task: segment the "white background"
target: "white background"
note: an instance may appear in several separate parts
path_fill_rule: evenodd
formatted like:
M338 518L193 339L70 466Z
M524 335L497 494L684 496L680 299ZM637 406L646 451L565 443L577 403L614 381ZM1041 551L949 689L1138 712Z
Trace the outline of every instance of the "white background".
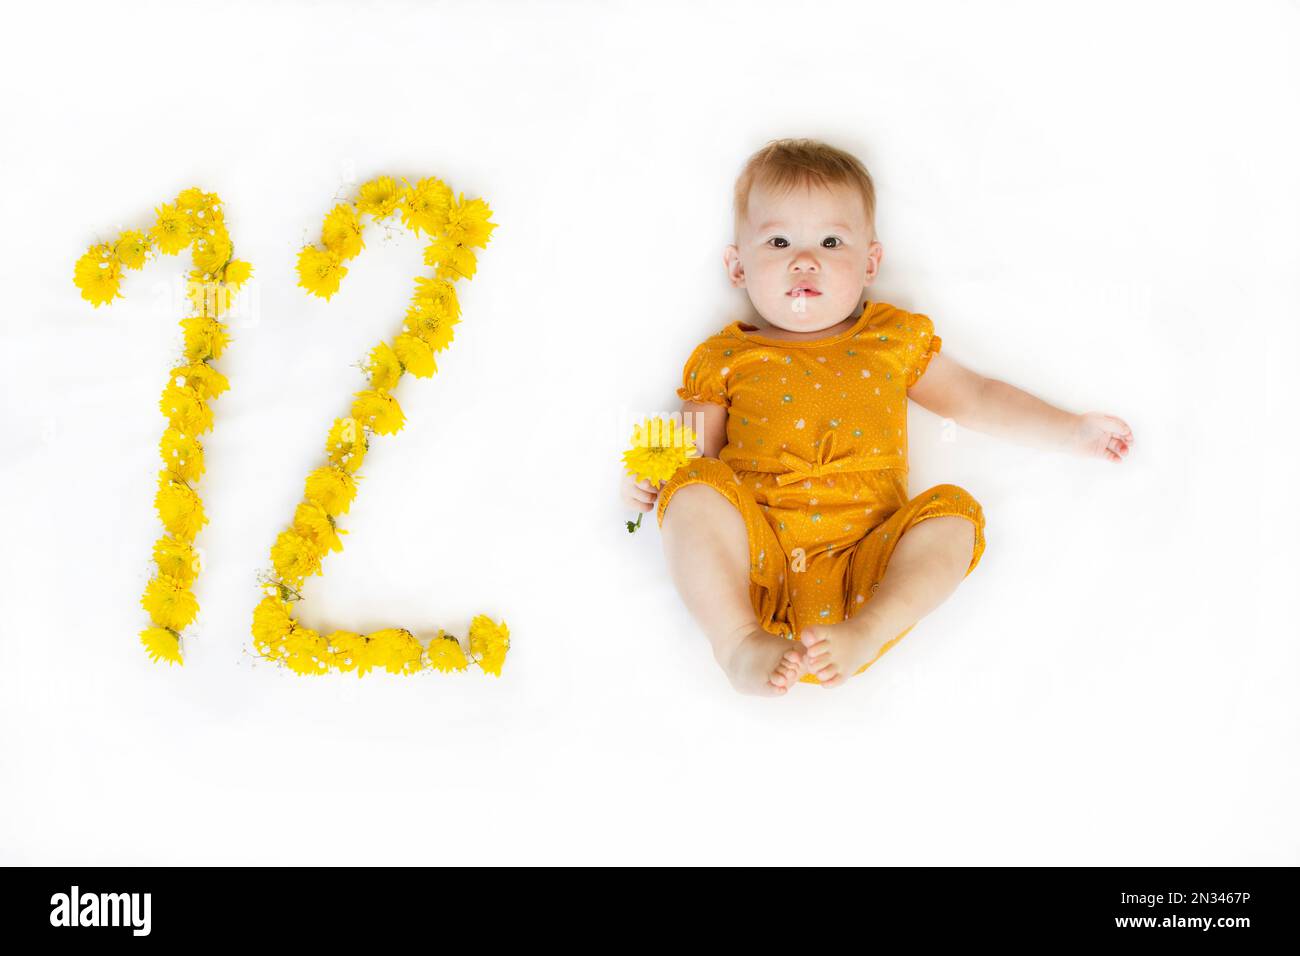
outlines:
M0 39L4 441L0 441L0 862L17 863L767 862L1141 864L1298 864L1296 570L1296 331L1300 146L1294 121L1300 10L1296 2L1008 4L351 3L34 4L16 15ZM671 409L689 348L749 307L723 278L732 182L748 153L778 136L819 136L861 156L877 182L884 263L873 297L931 315L949 356L1074 411L1111 411L1133 426L1135 447L1123 465L1042 453L959 429L912 408L912 493L944 481L965 486L986 508L988 552L965 584L866 675L833 692L803 685L781 700L732 693L668 580L654 523L629 537L616 491L632 420ZM375 444L345 540L301 611L314 626L464 631L475 612L507 620L514 642L503 674L300 678L252 659L249 630L258 573L362 375L351 365L398 326L422 247L372 230L340 293L327 304L295 288L294 259L338 194L379 173L437 176L492 205L499 227L462 297L465 319L435 378L401 383L407 429ZM124 299L96 311L73 288L72 264L90 242L151 222L152 208L191 184L222 195L237 253L256 266L255 311L218 365L231 379L207 441L205 569L184 669L150 664L137 642L153 539L159 393L179 345L179 309L165 301L176 259L127 276Z

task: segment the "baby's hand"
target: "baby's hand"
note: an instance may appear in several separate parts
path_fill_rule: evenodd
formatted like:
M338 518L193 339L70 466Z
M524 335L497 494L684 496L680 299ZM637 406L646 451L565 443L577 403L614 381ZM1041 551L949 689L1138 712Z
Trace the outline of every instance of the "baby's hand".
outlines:
M1076 424L1067 442L1068 451L1089 457L1105 457L1118 464L1126 456L1133 442L1133 435L1128 425L1116 416L1098 412L1088 412L1076 416Z
M654 508L659 490L663 483L652 483L648 478L636 482L633 476L625 473L623 477L622 490L622 496L624 503L636 510L646 512Z

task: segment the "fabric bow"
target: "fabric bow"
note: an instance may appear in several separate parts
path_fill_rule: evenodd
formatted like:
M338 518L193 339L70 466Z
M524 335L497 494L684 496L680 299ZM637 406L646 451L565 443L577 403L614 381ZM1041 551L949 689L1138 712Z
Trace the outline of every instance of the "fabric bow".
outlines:
M784 486L800 480L845 472L870 470L874 468L893 467L897 465L897 456L848 455L835 458L835 429L825 432L817 446L817 454L811 462L787 451L780 452L777 457L790 471L776 477L777 485Z

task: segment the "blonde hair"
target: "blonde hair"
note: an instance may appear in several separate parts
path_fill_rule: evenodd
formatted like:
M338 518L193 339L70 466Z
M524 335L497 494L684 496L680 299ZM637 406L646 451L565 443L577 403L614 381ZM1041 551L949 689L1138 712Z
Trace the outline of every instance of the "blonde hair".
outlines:
M770 141L749 157L736 182L734 196L734 226L738 237L740 223L747 217L749 196L755 184L781 192L800 186L821 186L846 185L856 189L862 197L868 226L875 236L875 190L870 174L861 162L851 154L817 140L788 138Z

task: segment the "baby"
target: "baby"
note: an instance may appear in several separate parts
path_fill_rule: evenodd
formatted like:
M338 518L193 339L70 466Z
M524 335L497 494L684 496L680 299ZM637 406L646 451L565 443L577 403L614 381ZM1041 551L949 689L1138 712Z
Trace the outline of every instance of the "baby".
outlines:
M778 696L800 681L834 688L866 669L953 592L978 563L984 548L984 514L978 501L962 487L942 483L910 497L907 486L907 398L965 427L1027 443L1121 462L1134 441L1128 425L1112 414L1066 412L1002 381L977 375L947 354L929 316L865 298L878 276L883 250L875 232L875 191L868 172L854 156L814 140L773 140L749 159L735 186L735 241L723 254L731 284L745 289L758 316L754 322L735 321L700 344L686 362L679 394L686 423L696 425L699 453L660 486L625 478L624 498L642 512L656 506L665 554L677 589L733 686L743 693Z

